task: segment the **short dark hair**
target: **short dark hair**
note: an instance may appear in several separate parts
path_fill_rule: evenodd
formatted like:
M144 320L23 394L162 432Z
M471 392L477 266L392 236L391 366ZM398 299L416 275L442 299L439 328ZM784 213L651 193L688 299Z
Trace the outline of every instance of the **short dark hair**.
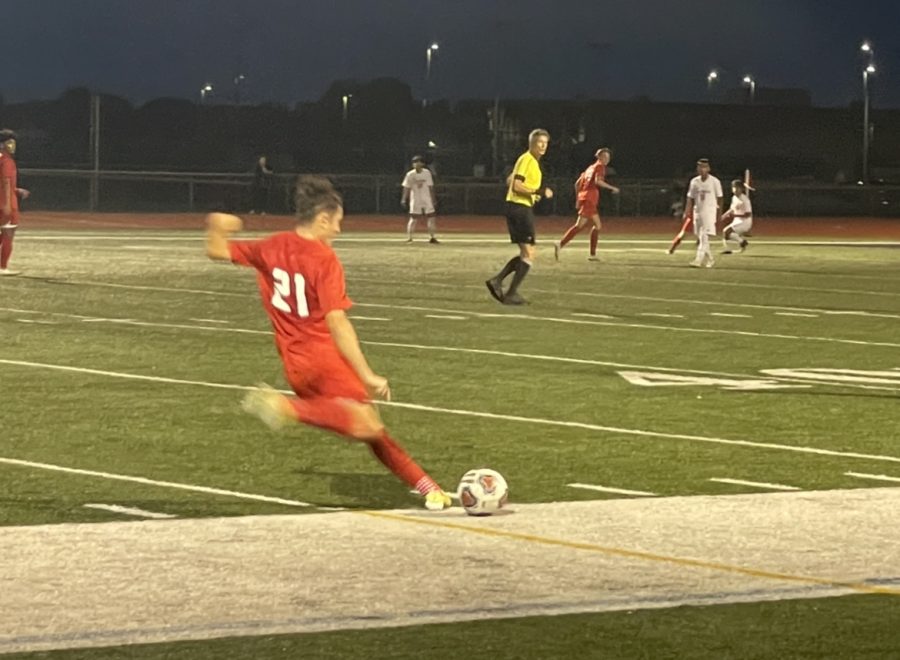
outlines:
M323 211L332 213L343 207L343 201L341 195L335 190L331 181L324 177L311 175L300 175L296 181L294 195L297 222L307 222L311 220L319 213Z
M709 160L710 159L704 158L700 158L697 162L698 165L710 165Z
M746 193L746 184L740 179L733 179L730 186L739 188L743 193Z
M17 135L13 130L9 129L0 129L0 142L5 142L9 140L17 140Z
M603 148L598 149L595 154L595 158L600 158L600 156L604 153L606 153L612 156L612 151L610 148L606 147L601 147Z
M531 131L529 135L528 141L530 146L538 137L546 137L549 141L550 135L548 131L542 128L538 128Z
M411 163L413 163L420 162L424 164L425 163L425 159L420 155L416 155L411 159Z

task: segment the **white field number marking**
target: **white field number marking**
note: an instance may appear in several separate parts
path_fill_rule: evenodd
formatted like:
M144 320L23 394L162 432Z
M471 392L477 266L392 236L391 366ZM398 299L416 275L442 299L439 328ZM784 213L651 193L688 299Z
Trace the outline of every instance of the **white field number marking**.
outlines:
M776 377L785 377L808 380L815 382L840 383L856 383L888 385L900 387L900 370L864 370L817 368L795 369L782 368L762 370L761 373Z
M716 386L726 390L739 390L746 391L810 387L805 385L791 385L768 379L735 379L680 375L669 373L642 371L618 371L617 373L631 384L648 387Z

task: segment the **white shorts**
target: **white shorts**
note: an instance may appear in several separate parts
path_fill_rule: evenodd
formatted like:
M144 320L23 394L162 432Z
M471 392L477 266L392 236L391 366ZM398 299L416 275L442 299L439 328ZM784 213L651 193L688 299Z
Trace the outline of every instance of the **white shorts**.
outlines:
M434 216L436 213L434 206L430 204L415 206L410 205L409 212L409 216Z
M724 230L731 230L735 233L741 236L751 231L752 227L752 218L735 218Z
M708 235L716 236L716 220L715 216L703 217L704 216L699 217L695 215L693 221L693 226L694 234L699 237L702 230Z

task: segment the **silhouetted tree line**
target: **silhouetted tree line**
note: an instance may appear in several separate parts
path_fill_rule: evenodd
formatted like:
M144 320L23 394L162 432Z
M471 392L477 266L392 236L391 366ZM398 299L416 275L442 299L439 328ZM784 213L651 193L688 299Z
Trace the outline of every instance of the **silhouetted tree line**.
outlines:
M538 126L549 129L553 141L544 165L549 175L564 176L581 170L601 144L614 148L614 169L628 178L667 178L690 171L697 157L709 157L719 172L737 172L748 166L766 178L804 177L831 182L842 176L851 181L859 174L862 114L858 104L847 108L788 107L753 105L656 103L645 99L627 102L580 100L553 101L504 100L496 117L492 100L439 101L423 107L404 82L385 78L366 82L336 81L318 101L290 107L278 104L244 105L213 103L205 105L183 99L159 98L137 107L124 98L101 94L101 168L134 169L246 172L263 152L277 171L352 173L402 173L413 153L424 153L441 176L471 176L476 172L500 176L524 148L527 131ZM20 132L20 162L23 167L86 167L89 163L90 91L75 87L54 100L4 104L0 95L0 123ZM875 129L870 158L873 171L900 166L900 110L874 110L872 118Z

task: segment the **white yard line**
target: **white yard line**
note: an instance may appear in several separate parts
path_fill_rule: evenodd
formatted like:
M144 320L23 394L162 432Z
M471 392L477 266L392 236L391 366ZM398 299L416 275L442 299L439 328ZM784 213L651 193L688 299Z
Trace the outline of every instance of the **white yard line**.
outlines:
M646 312L644 313L640 313L639 316L651 317L666 318L685 318L685 316L680 314L655 313Z
M468 316L448 315L440 315L424 314L425 318L429 318L447 320L468 320L469 318Z
M42 320L26 319L20 318L15 321L22 323L34 324L53 325L57 325L57 322L51 321Z
M103 510L124 515L154 519L170 519L177 517L172 514L159 513L147 511L139 508L127 507L116 505L90 503L82 505L85 508Z
M752 315L740 314L725 313L711 312L710 316L724 317L731 318L753 318Z
M361 316L357 315L352 315L349 317L353 320L367 321L371 321L386 322L391 320L390 318L380 317Z
M879 481L896 483L900 483L900 477L894 477L886 475L879 475L863 473L849 472L845 472L844 475L858 478Z
M424 412L430 412L564 428L571 428L638 437L666 439L771 450L814 455L860 459L900 464L900 456L877 455L824 449L799 445L790 445L684 434L667 433L579 422L447 408L394 401L378 402L380 406L393 407ZM0 364L95 375L143 381L244 391L255 389L251 386L197 381L101 370L89 368L16 360L0 359ZM308 504L294 503L299 506L312 506ZM141 478L123 477L128 480ZM248 496L252 499L264 496ZM0 459L7 462L13 459Z
M92 477L96 477L142 484L237 498L279 504L296 507L313 507L313 504L299 501L222 489L175 482L156 480L141 477L61 466L57 465L10 458L0 457L0 463ZM92 370L86 370L96 374L112 375L113 372L99 372ZM205 385L215 387L215 383ZM229 387L234 390L234 385Z
M819 318L819 314L813 314L793 312L774 312L775 315L791 317Z
M797 491L801 490L800 488L786 485L763 482L759 482L725 478L710 478L709 481L720 483L753 487L769 490L788 491Z
M199 318L191 318L188 320L195 322L215 323L220 324L230 324L230 321L222 320L211 319Z
M619 368L719 377L740 378L758 378L758 374L746 374L663 367L557 356L456 347L361 340L362 344L368 345L409 349L466 353L590 365L605 366ZM0 308L0 311L14 311L18 313L39 314L81 319L87 322L107 322L112 324L194 330L205 332L226 332L255 335L271 335L271 331L240 328L213 327L193 325L136 321L132 319L98 318L60 312L46 312L39 310L29 310L6 308ZM861 384L859 378L844 378L837 376L830 378L824 377L818 378L823 385L845 386L856 388L889 391L898 391L897 388ZM809 384L811 376L807 375L792 376L792 369L779 370L764 370L766 375L780 382ZM876 382L884 384L891 382L882 380Z
M655 497L656 494L650 492L626 489L601 486L597 485L578 483L569 483L566 487L618 494L647 497Z
M613 319L616 317L610 315L589 313L572 313L572 316L590 318L609 319Z

